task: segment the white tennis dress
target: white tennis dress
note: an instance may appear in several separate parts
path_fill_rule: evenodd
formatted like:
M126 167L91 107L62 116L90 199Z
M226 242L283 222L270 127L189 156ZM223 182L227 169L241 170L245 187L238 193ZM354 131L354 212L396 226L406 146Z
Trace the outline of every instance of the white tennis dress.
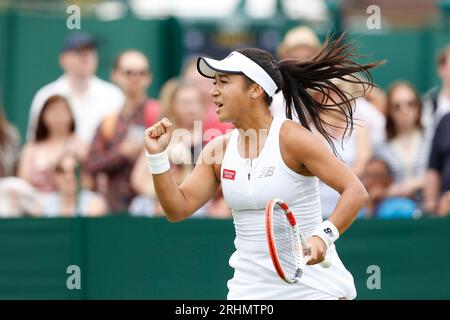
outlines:
M319 181L317 177L305 177L291 170L283 161L279 146L279 132L284 121L291 121L274 116L264 147L257 158L252 160L242 158L238 151L238 141L239 133L236 129L231 133L221 168L221 182L225 199L232 210L236 234L234 243L236 250L228 261L234 270L234 276L228 283L228 299L284 299L288 300L301 299L336 299L340 298L353 299L357 296L352 275L345 268L338 255L334 244L327 249L327 257L332 263L331 267L326 269L318 265L306 266L300 281L295 284L288 284L279 278L273 266L267 246L264 215L267 202L276 197L285 201L295 215L301 231L307 239L322 221L319 194Z

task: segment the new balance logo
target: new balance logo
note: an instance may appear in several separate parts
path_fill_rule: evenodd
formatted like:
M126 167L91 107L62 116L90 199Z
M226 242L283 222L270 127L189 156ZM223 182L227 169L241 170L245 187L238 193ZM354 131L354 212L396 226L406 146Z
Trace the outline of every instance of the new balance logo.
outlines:
M258 176L258 178L263 178L272 176L274 174L275 168L274 166L269 166L271 167L263 167L263 168Z
M323 230L328 236L333 237L334 237L334 235L331 229L332 228L327 228Z

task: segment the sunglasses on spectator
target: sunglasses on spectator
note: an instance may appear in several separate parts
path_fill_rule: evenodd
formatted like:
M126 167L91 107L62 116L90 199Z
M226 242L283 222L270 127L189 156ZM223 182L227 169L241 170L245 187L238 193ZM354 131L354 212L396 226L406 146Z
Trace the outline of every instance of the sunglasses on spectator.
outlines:
M122 69L121 72L122 74L127 76L128 77L135 75L143 77L149 74L149 70L145 69L146 70L136 70L126 69Z
M399 110L401 105L406 105L411 108L419 106L418 105L418 101L414 99L414 100L403 101L395 102L393 103L394 109Z

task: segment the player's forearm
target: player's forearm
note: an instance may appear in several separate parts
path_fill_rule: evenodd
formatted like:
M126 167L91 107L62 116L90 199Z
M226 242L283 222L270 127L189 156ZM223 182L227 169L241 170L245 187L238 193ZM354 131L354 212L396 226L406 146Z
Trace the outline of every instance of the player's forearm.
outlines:
M172 222L178 222L184 219L189 216L188 207L187 201L183 193L172 177L172 176L169 170L161 174L154 174L153 177L154 187L159 201L168 220Z
M361 209L368 203L369 197L367 192L362 184L358 183L350 186L344 190L341 194L340 198L334 211L329 220L335 225L341 235L343 233L347 230L357 217Z

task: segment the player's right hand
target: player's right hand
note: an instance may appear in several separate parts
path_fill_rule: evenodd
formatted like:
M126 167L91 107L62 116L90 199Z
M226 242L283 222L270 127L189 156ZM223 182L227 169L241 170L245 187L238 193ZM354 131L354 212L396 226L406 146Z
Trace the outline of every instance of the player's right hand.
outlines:
M155 154L163 152L169 144L171 139L173 127L171 122L167 118L163 118L163 119L159 121L150 127L145 130L145 148L149 154Z

